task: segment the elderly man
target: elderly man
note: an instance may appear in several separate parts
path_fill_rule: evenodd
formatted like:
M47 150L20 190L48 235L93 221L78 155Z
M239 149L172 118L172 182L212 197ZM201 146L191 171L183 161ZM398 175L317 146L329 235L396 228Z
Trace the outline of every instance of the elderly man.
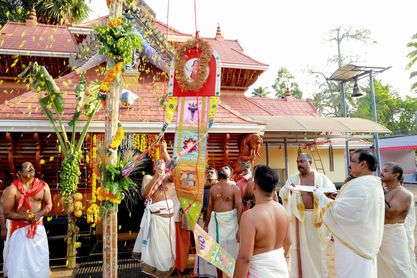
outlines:
M319 199L322 209L319 215L323 215L323 221L334 237L335 251L335 259L336 277L348 277L355 278L360 277L377 278L377 254L380 248L383 235L385 207L384 193L381 184L380 178L373 175L377 166L377 162L373 154L366 150L358 150L353 152L350 158L350 173L353 178L343 186L335 200L330 199L318 190L313 193L315 197Z
M45 182L35 178L35 169L31 162L25 162L18 166L18 175L19 179L15 180L4 192L3 212L6 218L11 220L11 224L8 241L7 267L8 277L41 277L49 277L49 251L47 237L42 219L52 208L52 201L49 187Z
M403 170L399 165L392 163L386 163L383 168L381 174L381 179L384 184L385 194L385 219L384 232L381 246L377 257L378 277L382 278L389 277L401 277L408 278L417 277L415 271L416 264L414 250L414 239L415 217L414 199L412 194L401 185L401 181L403 177ZM413 226L407 227L405 222L407 215L414 216ZM412 237L409 240L408 236Z
M204 228L208 231L209 235L213 238L236 260L239 248L238 243L239 223L242 210L242 203L240 190L230 179L233 171L230 166L223 166L218 173L218 183L212 186L210 190L210 195L205 224ZM205 276L212 277L216 275L216 271L214 266L210 265L207 267L203 265L198 270L198 276ZM217 276L222 278L222 272L217 269Z
M319 211L318 200L314 199L311 192L315 188L320 191L326 193L336 192L335 185L323 174L311 169L312 160L310 155L305 153L300 153L297 158L297 165L299 172L289 177L279 194L290 217L291 229L291 246L289 254L289 269L290 277L315 277L320 278L327 277L326 250L329 237L327 229L322 225L318 216ZM294 191L291 189L302 185L305 191Z

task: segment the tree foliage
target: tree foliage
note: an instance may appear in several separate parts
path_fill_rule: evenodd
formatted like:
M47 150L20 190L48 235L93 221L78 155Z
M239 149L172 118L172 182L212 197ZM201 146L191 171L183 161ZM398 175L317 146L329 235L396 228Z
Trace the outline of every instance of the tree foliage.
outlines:
M270 92L269 92L267 87L260 86L260 87L254 89L253 93L252 91L252 96L255 97L263 97L261 98L267 97Z
M272 87L275 92L275 96L278 98L282 98L285 96L285 92L287 88L291 91L293 97L299 99L301 99L303 94L299 87L299 86L294 77L285 67L280 67L277 72L277 76L274 83Z
M407 66L407 69L411 69L417 62L417 33L412 36L412 41L407 44L407 47L411 48L411 50L407 55L407 56L410 60L410 61ZM410 74L410 79L416 80L417 73L417 69L416 71L412 71ZM411 88L412 90L417 89L417 81L415 81L411 86Z
M374 82L374 88L376 104L376 109L378 122L389 129L396 135L401 135L416 134L417 130L416 121L417 101L415 98L407 97L403 100L395 90L388 84L384 85L381 81L376 79ZM352 117L364 118L366 119L373 120L372 106L372 102L369 85L364 88L364 96L363 96L357 100L355 109L351 114Z
M8 21L21 22L25 21L32 7L35 7L37 15L38 22L50 24L65 24L80 23L88 18L90 9L85 0L10 0L0 0L0 5L3 9L0 9L0 24L4 24Z

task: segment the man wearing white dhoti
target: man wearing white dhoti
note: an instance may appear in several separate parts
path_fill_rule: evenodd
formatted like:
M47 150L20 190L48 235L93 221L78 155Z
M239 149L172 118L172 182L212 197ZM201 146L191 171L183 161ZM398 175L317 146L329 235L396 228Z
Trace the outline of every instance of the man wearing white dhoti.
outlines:
M376 258L382 241L385 209L384 206L384 195L380 179L381 178L373 176L373 172L376 170L377 162L374 156L369 151L363 150L358 150L353 152L350 158L350 173L353 178L342 187L335 200L329 199L321 192L317 190L313 193L315 198L319 201L322 208L319 216L323 216L323 222L332 234L334 238L335 248L335 259L336 277L348 277L355 278L360 277L377 278L377 265Z
M319 215L320 208L318 201L314 200L313 196L311 192L315 188L325 193L331 193L336 192L335 185L331 182L327 176L311 169L312 160L310 154L300 153L297 158L297 165L299 172L289 177L284 186L280 190L279 194L290 218L291 245L289 255L289 271L290 277L300 277L325 278L328 276L326 258L326 253L327 243L330 238L327 229L322 224ZM304 192L296 191L292 191L293 186L303 185Z
M140 230L135 243L133 251L134 256L139 253L141 253L142 271L150 275L157 277L168 277L174 267L176 249L175 242L175 223L174 214L177 214L179 209L179 202L173 203L176 196L175 188L170 180L170 174L165 172L165 161L161 160L157 160L155 164L155 173L153 176L145 175L143 179L141 194L147 200L145 211L140 224Z
M236 186L235 183L230 181L230 177L232 176L232 170L230 166L224 166L218 173L218 183L212 186L210 190L209 205L208 204L206 219L204 229L208 230L208 234L235 259L237 256L239 247L238 242L239 223L242 210L242 201L239 187ZM216 277L216 268L200 258L198 258L196 277ZM222 272L217 268L217 277L222 277Z
M288 269L284 254L288 252L290 243L289 224L289 218L284 208L278 203L274 201L275 189L279 179L278 174L266 165L257 165L254 170L253 193L255 196L255 206L251 209L243 213L240 225L240 247L234 274L234 278L241 278L252 277L261 278L265 277L272 278L288 278Z
M19 179L14 181L4 192L4 198L3 209L5 217L11 220L10 229L7 245L8 246L6 266L9 278L37 277L38 278L49 277L49 252L46 232L41 219L52 209L52 204L50 190L46 183L38 179L34 178L35 172L33 165L29 162L25 162L18 166L18 175Z
M415 216L414 210L413 195L400 184L403 176L403 170L399 165L392 163L386 163L383 168L381 174L381 179L384 184L385 198L385 219L384 232L381 246L377 257L378 269L378 278L398 277L411 278L415 277L413 273L413 269L415 265L414 244L414 228L410 227L410 233L413 238L409 240L405 223L406 216L410 214ZM412 245L412 255L409 250L410 242Z

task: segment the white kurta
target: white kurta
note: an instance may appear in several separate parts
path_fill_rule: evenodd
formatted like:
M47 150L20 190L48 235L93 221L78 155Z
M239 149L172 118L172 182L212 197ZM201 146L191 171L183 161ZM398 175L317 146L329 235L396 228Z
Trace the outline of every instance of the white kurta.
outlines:
M237 212L235 208L233 210L225 212L217 212L213 211L211 214L210 221L208 227L208 234L223 248L236 260L239 250L239 244L237 241L236 236L238 229L238 225ZM210 264L198 256L198 260L195 274L201 277L216 277L216 267Z
M385 211L385 200L380 178L371 175L367 175L353 179L342 187L336 199L332 200L326 197L323 193L318 191L314 192L315 199L318 199L323 208L320 214L323 217L323 221L336 240L342 244L335 244L336 260L336 273L338 273L338 277L358 277L357 272L351 271L341 271L342 265L353 265L355 262L348 261L361 257L361 264L369 264L362 266L363 271L368 271L361 273L360 277L376 277L376 265L375 260L380 247L383 235Z
M249 277L260 278L287 278L289 277L287 265L284 255L284 249L280 248L267 252L255 255L252 257L249 268Z
M157 214L170 214L174 213L172 200L164 200L153 204L151 203L147 205L140 226L140 230L135 243L133 250L134 253L141 253L141 261L147 265L163 272L170 271L174 264L176 251L175 246L175 224L173 216L169 218L160 216Z
M290 250L289 271L290 277L298 278L297 237L300 241L300 250L302 273L303 277L322 278L327 277L327 271L326 254L327 242L330 238L327 230L321 223L319 202L315 201L313 210L305 210L302 198L300 192L293 192L288 188L292 185L301 185L299 172L289 177L279 194L290 218L291 245ZM323 192L336 192L335 185L324 175L314 170L314 186L319 190ZM296 221L299 221L299 236L296 235Z
M7 267L8 277L13 278L26 278L30 277L43 278L49 277L49 252L47 236L43 225L38 225L36 233L33 239L27 238L29 226L17 229L13 233L8 240L8 252L6 261Z

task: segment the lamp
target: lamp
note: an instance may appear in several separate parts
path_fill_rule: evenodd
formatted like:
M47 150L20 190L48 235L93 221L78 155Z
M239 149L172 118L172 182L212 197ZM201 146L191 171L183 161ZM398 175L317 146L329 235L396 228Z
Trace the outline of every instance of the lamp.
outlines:
M352 94L351 96L354 97L359 97L363 95L364 94L360 92L359 87L357 83L357 79L355 78L353 89Z

